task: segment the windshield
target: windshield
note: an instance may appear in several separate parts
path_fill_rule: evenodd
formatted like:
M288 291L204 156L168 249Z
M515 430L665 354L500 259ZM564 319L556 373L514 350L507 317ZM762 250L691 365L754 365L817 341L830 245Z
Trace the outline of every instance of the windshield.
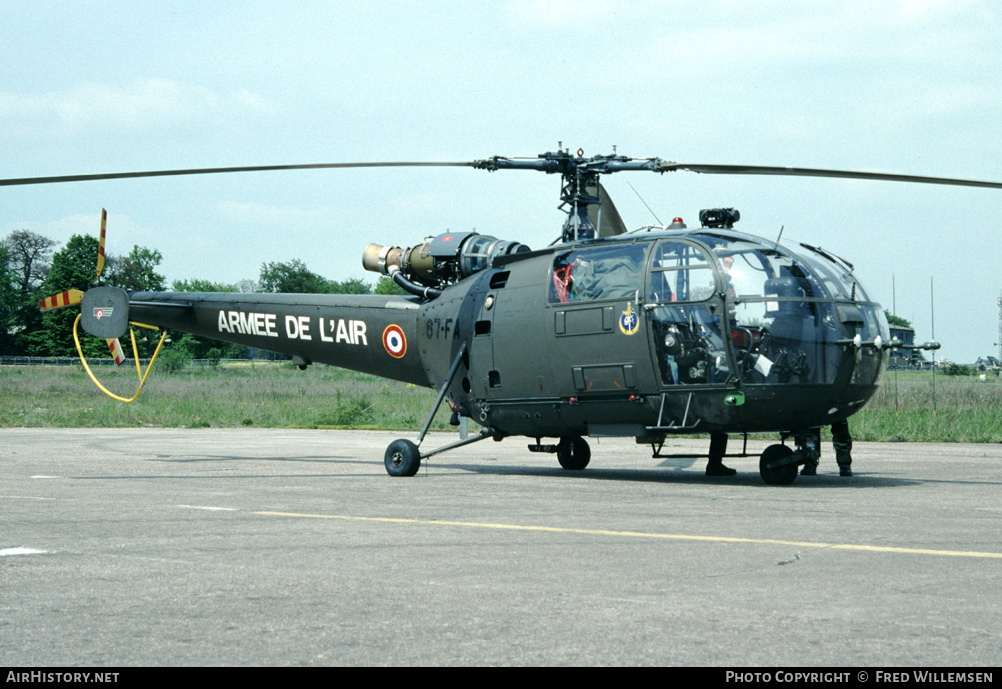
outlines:
M736 378L747 384L826 384L845 379L846 383L874 384L881 372L881 351L872 347L859 349L854 363L843 356L847 342L857 333L867 343L880 335L886 340L886 325L878 306L870 303L847 267L814 250L799 256L776 244L743 234L708 230L659 241L652 252L647 297L660 370L664 384L714 383Z

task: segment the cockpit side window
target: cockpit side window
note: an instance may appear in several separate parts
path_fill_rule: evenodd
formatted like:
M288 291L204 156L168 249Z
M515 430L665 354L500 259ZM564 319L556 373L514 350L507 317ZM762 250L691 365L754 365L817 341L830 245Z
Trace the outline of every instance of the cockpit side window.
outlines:
M650 281L646 297L649 303L697 302L709 299L716 291L716 281L710 260L702 249L692 244L673 240L665 240L658 243L655 249L651 267Z
M633 298L641 285L643 265L646 249L645 244L630 244L589 248L559 253L554 258L549 289L549 302L561 303L607 299Z
M645 306L649 314L654 341L656 358L660 371L662 383L666 385L723 384L730 375L723 328L724 324L717 306L719 302L716 272L713 260L705 248L695 243L665 238L657 244L652 252Z

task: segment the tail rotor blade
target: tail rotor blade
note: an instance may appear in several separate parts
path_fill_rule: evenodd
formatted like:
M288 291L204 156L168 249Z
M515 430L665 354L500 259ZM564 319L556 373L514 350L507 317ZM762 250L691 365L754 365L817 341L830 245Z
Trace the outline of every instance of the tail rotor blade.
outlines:
M44 312L61 308L68 306L80 304L84 296L84 292L77 289L70 289L60 293L49 296L39 301L39 310ZM107 217L107 211L102 209L101 223L96 271L95 285L99 283L105 264L105 244Z
M100 232L96 274L95 285L99 282L101 276L105 265L105 241L106 235L107 213L106 209L102 209Z
M39 303L39 309L43 312L78 304L81 302L84 294L81 290L71 289L42 299Z
M112 356L115 362L116 366L121 366L125 360L123 349L118 338L110 338L105 340L107 342Z

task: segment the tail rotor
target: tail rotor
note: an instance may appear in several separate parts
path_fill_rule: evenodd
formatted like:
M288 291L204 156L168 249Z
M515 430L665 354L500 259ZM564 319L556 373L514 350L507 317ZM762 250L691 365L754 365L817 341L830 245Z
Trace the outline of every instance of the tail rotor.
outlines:
M86 361L78 334L78 326L83 325L84 330L96 337L104 338L116 365L121 366L125 361L124 351L119 339L129 328L129 298L125 290L100 283L106 261L105 248L107 221L107 211L102 209L101 221L95 277L92 287L85 292L77 289L72 289L47 297L39 302L39 308L44 312L80 304L81 311L73 325L73 336L81 362L92 381L106 394L120 401L131 402L137 398L166 337L165 330L144 374L140 369L138 353L134 331L132 335L133 352L139 377L139 386L133 398L125 398L112 393L97 380Z
M82 290L71 289L42 299L39 303L39 309L44 312L75 305L83 303L85 294ZM106 261L105 250L107 220L107 209L102 209L95 280L93 284L99 287ZM123 349L117 336L113 338L105 338L116 365L120 366L124 361Z

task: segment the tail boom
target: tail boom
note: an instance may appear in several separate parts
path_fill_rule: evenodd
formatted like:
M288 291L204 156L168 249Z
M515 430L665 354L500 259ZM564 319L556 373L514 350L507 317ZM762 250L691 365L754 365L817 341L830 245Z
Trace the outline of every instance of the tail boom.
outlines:
M419 301L408 297L365 295L191 293L134 293L130 295L129 315L130 320L287 355L301 364L324 363L402 381L426 386L430 384L421 362L417 333Z

